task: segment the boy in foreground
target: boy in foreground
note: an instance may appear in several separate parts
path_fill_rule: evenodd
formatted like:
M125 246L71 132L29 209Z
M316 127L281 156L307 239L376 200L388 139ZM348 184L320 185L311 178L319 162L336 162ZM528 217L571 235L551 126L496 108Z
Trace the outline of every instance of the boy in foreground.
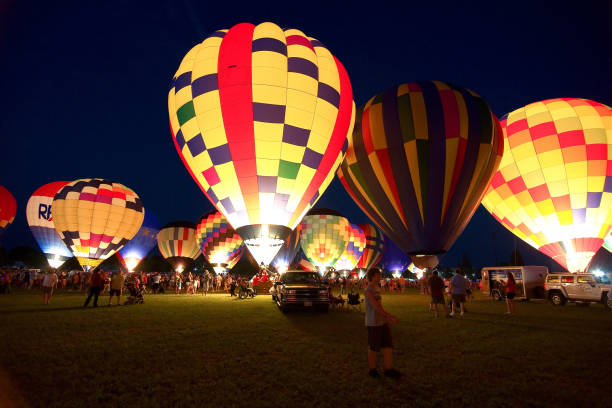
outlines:
M367 274L368 284L365 291L365 302L366 308L365 321L368 332L368 340L369 348L368 352L369 368L370 368L369 375L374 378L381 378L376 368L376 354L382 347L384 358L384 373L387 377L398 379L403 375L400 372L392 368L392 349L393 347L390 329L390 323L398 323L398 319L384 310L381 303L381 298L378 283L381 278L381 271L377 268L371 268Z

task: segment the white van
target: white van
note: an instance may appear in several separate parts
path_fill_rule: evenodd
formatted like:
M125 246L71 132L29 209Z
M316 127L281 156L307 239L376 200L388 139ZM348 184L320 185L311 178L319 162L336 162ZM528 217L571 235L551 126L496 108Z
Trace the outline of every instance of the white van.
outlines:
M482 268L481 292L492 297L497 300L505 299L505 288L507 280L507 272L512 272L516 281L516 297L525 299L536 298L544 298L546 294L545 287L545 282L548 272L548 268L544 266L506 266L502 267L488 267Z

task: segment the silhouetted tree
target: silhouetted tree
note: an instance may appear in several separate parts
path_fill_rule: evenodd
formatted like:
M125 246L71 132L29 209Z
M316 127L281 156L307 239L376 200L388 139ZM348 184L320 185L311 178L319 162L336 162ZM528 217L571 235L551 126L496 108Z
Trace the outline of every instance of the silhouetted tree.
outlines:
M44 269L49 267L45 257L41 252L34 249L28 246L18 246L9 251L8 255L9 263L13 263L20 262L24 264L29 268Z

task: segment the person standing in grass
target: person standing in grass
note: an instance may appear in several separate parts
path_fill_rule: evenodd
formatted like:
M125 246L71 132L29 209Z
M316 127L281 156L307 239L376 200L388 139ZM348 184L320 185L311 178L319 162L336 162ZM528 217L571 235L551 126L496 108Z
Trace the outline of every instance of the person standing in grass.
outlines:
M54 287L58 284L58 278L57 274L53 271L48 271L44 275L41 283L43 294L43 304L48 305L50 300L52 296Z
M455 313L457 303L459 303L460 311L460 315L463 316L465 312L466 291L467 287L467 281L464 277L458 268L450 283L449 289L452 297L452 310L450 314L452 317Z
M100 292L104 286L104 278L98 269L95 269L91 277L91 281L88 296L85 302L83 307L87 307L92 297L94 298L93 307L97 307L98 298L100 294Z
M115 295L117 300L116 304L120 306L120 300L122 288L124 281L123 275L119 272L115 272L112 276L110 282L110 292L109 301L108 305L111 306L112 302L113 295Z
M439 317L438 305L441 304L447 317L450 317L448 308L445 303L444 296L444 292L445 286L444 282L438 275L438 271L434 270L431 276L428 281L428 285L431 296L430 311L433 306L433 310L435 314L435 317Z
M384 373L387 377L398 379L403 375L400 372L394 369L392 363L392 352L393 346L390 328L390 324L394 323L398 323L398 318L385 311L382 306L380 291L378 284L381 279L381 271L377 268L372 268L367 272L368 285L365 291L365 304L366 308L365 321L368 333L368 340L369 348L368 353L369 369L369 375L373 378L381 378L376 368L376 354L382 347L384 359Z
M515 278L512 272L508 271L507 274L507 281L505 290L506 292L506 296L507 310L506 314L511 314L516 313L514 300L516 291L516 283Z

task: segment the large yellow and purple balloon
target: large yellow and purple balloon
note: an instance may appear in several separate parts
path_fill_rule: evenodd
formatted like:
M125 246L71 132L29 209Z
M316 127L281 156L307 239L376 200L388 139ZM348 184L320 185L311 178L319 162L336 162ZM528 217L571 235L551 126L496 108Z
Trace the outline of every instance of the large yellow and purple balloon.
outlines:
M602 245L612 228L612 111L606 106L591 100L571 98L558 98L533 103L509 113L502 121L505 149L502 161L482 202L485 208L503 225L521 239L548 256L571 272L584 272L594 255Z
M503 146L500 124L485 101L470 90L437 81L425 81L400 85L372 97L359 112L354 132L349 138L347 154L338 171L339 178L349 194L374 223L421 267L434 267L438 262L437 256L445 253L461 233L477 208L501 159Z
M122 184L112 182L106 179L95 178L91 179L78 179L67 184L56 193L52 202L54 227L62 240L85 269L95 268L103 261L111 256L125 245L139 230L143 221L145 210L141 200L135 192Z
M258 263L269 265L287 237L327 188L344 155L347 135L352 132L355 111L349 78L343 66L321 42L295 29L282 29L271 22L256 25L245 23L215 32L187 53L172 80L168 100L170 124L176 148L187 169L203 192L241 236Z

